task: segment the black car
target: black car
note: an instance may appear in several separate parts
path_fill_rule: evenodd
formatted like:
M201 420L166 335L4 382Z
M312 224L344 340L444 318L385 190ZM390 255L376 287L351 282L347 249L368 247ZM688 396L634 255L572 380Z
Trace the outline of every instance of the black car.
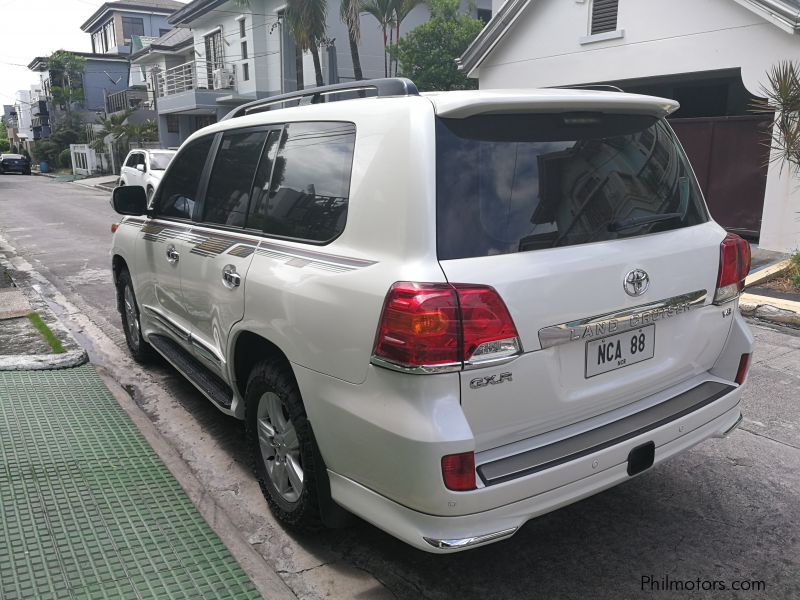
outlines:
M4 174L12 172L21 173L27 175L31 175L31 163L29 158L19 154L0 154L0 174Z

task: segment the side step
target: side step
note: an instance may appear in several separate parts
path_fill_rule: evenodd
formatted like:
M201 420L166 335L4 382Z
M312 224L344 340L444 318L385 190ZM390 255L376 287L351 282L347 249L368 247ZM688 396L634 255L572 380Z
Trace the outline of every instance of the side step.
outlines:
M149 336L148 341L159 353L179 371L208 398L216 404L226 409L231 409L233 398L233 393L230 387L220 378L210 371L175 342L165 336L154 334Z

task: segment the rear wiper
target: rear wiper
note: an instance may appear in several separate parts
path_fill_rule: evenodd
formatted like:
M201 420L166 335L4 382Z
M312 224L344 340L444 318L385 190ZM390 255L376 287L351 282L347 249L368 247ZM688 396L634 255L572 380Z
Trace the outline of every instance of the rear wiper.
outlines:
M617 232L641 226L685 217L683 213L674 212L655 215L645 216L613 221L607 225L608 231L613 232Z

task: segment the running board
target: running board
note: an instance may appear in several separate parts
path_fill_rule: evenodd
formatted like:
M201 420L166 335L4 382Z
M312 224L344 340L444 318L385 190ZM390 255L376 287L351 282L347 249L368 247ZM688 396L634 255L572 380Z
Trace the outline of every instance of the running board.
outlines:
M182 374L202 393L215 404L229 412L233 402L233 393L230 387L220 378L209 370L175 342L164 336L152 333L148 338L148 342L171 364Z

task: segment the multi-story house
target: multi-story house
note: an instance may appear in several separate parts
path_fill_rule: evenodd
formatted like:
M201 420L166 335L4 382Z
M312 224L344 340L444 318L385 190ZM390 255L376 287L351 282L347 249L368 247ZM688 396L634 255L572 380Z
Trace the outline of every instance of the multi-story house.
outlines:
M183 7L183 3L172 0L118 0L104 3L81 25L81 30L91 35L92 52L96 54L131 54L134 36L155 39L167 33L171 28L166 18L175 11Z
M131 57L133 64L145 68L149 84L154 93L162 144L172 146L180 143L196 130L219 119L237 106L249 101L297 89L296 46L285 25L285 0L250 0L249 7L244 8L232 0L193 0L171 15L167 21L172 25L192 35L179 38L168 35L154 41L148 50L137 53ZM339 16L338 3L329 3L327 14L327 43L320 51L324 84L353 80L354 74L346 28ZM375 19L363 13L361 20L360 60L364 78L384 77L384 54L383 35ZM402 35L429 19L430 13L426 4L420 2L402 23ZM311 54L306 52L303 57L302 87L313 87L316 82ZM490 13L492 0L479 0L472 10L485 19Z

